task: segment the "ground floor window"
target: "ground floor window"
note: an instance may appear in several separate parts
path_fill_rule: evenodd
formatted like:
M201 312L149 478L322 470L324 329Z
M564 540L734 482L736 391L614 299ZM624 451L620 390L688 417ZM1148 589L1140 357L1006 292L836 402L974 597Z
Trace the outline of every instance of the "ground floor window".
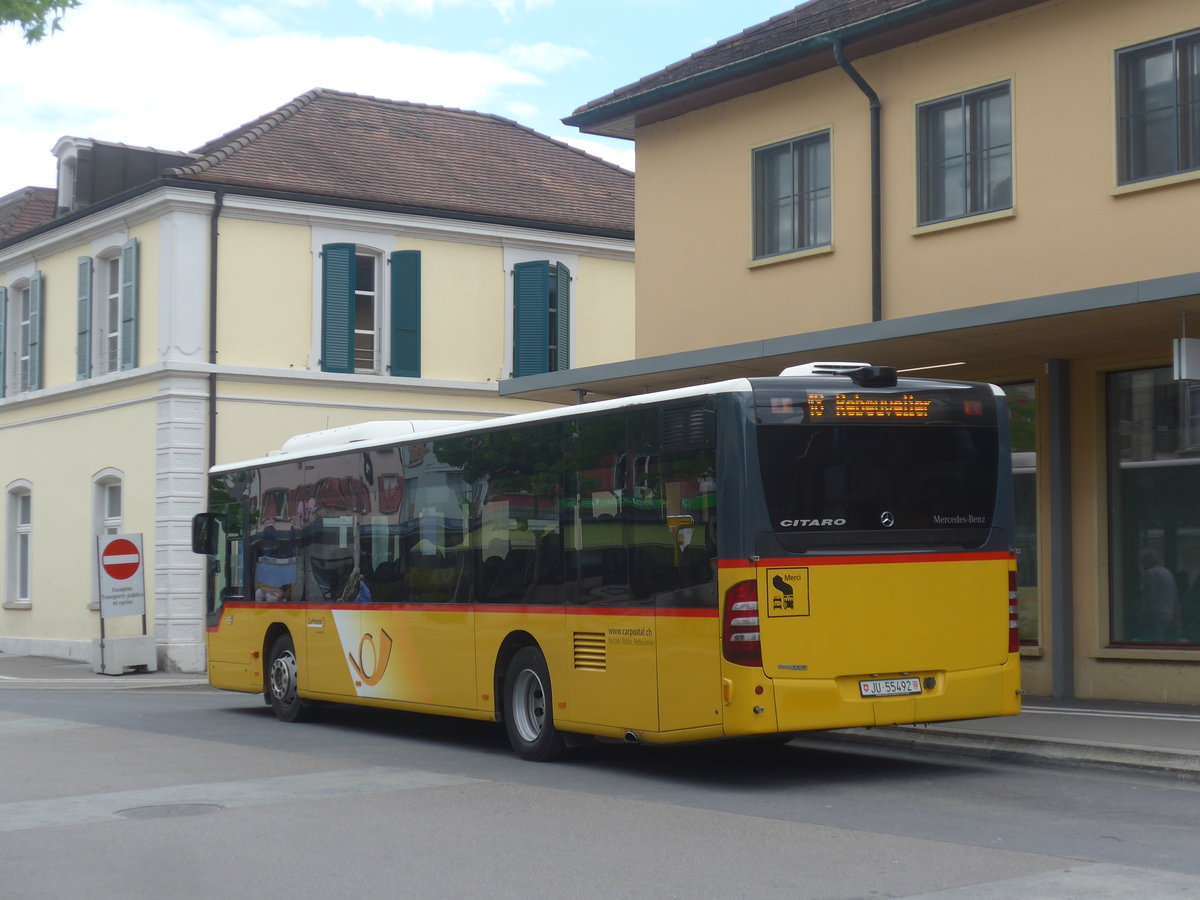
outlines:
M21 607L27 606L31 603L32 535L32 506L31 489L23 483L10 488L8 496L8 509L9 531L7 544L9 570L6 605Z
M1017 555L1017 575L1019 614L1019 635L1022 644L1038 644L1040 637L1040 600L1038 570L1038 531L1037 434L1036 430L1037 416L1035 383L1027 382L1003 386L1009 406L1015 517L1013 542Z
M1110 509L1110 639L1113 644L1160 645L1200 645L1200 503L1200 452L1192 445L1186 425L1190 417L1188 383L1174 381L1169 367L1114 373L1108 376L1109 505Z

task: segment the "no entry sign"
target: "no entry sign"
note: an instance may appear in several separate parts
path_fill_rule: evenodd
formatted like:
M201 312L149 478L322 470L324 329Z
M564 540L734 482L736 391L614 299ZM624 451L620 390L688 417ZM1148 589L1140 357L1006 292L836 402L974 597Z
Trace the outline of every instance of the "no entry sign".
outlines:
M99 596L102 618L132 615L143 615L145 611L144 569L141 534L125 535L102 535L97 538Z

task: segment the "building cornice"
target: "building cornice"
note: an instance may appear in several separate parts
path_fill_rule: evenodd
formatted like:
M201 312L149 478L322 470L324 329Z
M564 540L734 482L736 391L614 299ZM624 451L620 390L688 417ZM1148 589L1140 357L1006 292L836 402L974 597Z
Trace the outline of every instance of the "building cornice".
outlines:
M420 215L234 192L224 194L221 216L230 218L308 226L335 226L345 228L384 229L412 237L489 246L543 249L632 262L635 253L632 239L556 231L511 225ZM0 271L77 247L114 230L132 228L176 212L210 215L217 192L211 187L168 185L129 198L119 203L95 209L91 214L65 220L59 227L35 229L28 236L0 249Z

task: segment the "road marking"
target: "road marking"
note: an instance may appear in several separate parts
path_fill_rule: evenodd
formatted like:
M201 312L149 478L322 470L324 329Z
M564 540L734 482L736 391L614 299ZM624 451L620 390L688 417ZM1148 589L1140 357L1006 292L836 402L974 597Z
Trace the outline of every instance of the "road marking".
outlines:
M479 779L416 770L371 767L228 782L191 784L67 797L0 803L0 832L125 821L116 814L124 810L168 804L209 804L224 807L248 807L346 797L474 783Z

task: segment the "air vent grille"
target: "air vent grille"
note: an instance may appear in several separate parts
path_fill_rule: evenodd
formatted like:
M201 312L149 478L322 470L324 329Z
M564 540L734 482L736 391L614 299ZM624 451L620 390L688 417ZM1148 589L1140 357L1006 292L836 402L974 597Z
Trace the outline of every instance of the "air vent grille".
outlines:
M574 666L576 670L606 671L606 642L604 633L576 632L573 634Z

